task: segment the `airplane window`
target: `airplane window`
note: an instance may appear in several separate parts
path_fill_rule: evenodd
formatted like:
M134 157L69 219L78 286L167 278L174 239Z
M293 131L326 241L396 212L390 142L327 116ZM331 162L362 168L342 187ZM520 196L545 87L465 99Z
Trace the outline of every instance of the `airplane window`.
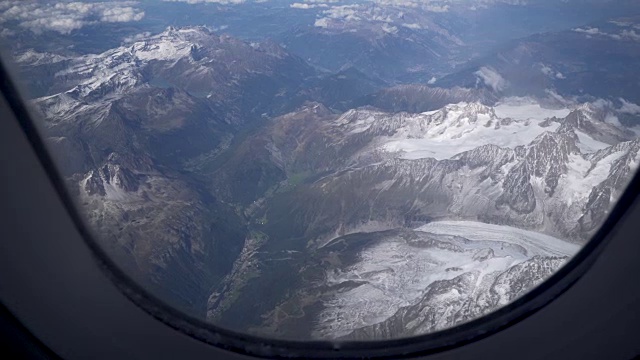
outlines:
M180 312L220 328L271 339L297 340L368 341L405 338L449 329L489 314L523 296L564 266L597 232L626 188L640 161L640 84L637 80L640 51L640 4L634 1L456 0L312 0L21 1L0 1L0 39L41 131L81 215L105 254L143 289Z

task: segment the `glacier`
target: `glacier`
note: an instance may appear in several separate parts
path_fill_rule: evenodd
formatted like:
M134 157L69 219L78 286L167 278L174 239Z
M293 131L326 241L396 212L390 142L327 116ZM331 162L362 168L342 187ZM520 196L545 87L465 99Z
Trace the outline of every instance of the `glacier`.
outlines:
M325 302L323 311L319 314L315 331L316 336L324 338L339 338L350 335L354 330L381 323L389 319L400 309L417 304L433 284L443 281L450 281L465 274L474 274L473 293L480 294L490 285L497 275L505 273L517 265L535 258L555 258L568 259L579 250L580 246L547 235L508 226L469 221L437 221L418 227L409 235L402 233L390 236L361 252L356 263L343 269L335 268L327 270L326 282L330 286L351 283L360 284L354 288L338 292ZM462 296L455 291L450 291L448 299Z

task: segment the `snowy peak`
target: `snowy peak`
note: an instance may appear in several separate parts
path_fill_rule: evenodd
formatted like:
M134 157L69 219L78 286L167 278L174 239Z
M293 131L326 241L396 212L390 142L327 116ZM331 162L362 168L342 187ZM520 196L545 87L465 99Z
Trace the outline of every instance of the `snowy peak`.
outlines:
M230 109L223 116L226 123L235 123L246 120L239 113L246 111L264 112L253 106L246 106L245 99L257 102L261 108L277 107L288 99L285 95L296 90L307 77L317 75L315 70L299 59L290 55L277 45L270 43L248 43L226 35L218 35L203 27L176 28L170 27L158 34L141 37L131 44L121 46L101 53L82 56L69 61L61 71L56 72L53 80L57 93L36 100L50 122L70 121L82 112L86 121L100 122L113 103L123 99L136 99L139 104L147 103L146 97L151 93L148 89L161 89L172 88L185 92L189 98L182 103L201 102L213 107ZM145 109L137 109L143 119L153 114L144 114ZM254 80L258 81L247 88L246 83ZM171 106L181 106L176 101L172 101ZM137 101L129 101L132 105Z
M496 119L497 117L493 108L477 102L461 102L456 104L449 104L438 110L424 113L422 115L429 115L433 119L432 122L437 125L457 126L461 126L480 122L480 125L487 126L488 121Z
M155 173L151 159L145 156L135 156L128 154L124 155L112 152L101 166L87 172L80 182L80 189L84 191L85 196L102 196L109 200L123 201L134 197L133 193L137 192L142 184L146 179L147 175Z
M525 161L535 177L544 179L546 193L552 195L559 181L559 177L567 171L567 164L572 154L579 154L579 150L576 144L577 140L576 134L568 133L546 132L536 138L528 148L525 157Z
M448 122L452 125L459 126L459 125L475 123L481 120L489 121L497 118L497 117L493 108L478 102L459 102L461 103L448 105L435 113L440 115L436 118L443 119L442 122ZM486 126L486 123L482 124Z
M613 144L633 139L635 136L631 131L618 127L607 122L607 117L609 113L590 104L584 104L567 115L562 121L562 127L575 129L586 152L592 152Z
M377 141L382 144L378 147L383 151L405 159L415 159L429 157L445 159L480 146L491 144L505 148L513 148L528 144L540 134L558 129L558 123L547 124L541 119L524 119L498 116L495 108L476 102L462 102L448 105L438 110L416 114L402 113L392 114L377 112L368 112L368 116L361 114L360 119L367 119L358 123L359 131L367 129L373 134L380 137Z
M55 54L44 52L38 52L34 50L30 49L14 56L14 60L21 65L35 66L44 65L48 65L70 60L68 57L63 56Z
M201 89L208 82L208 90L218 83L224 85L238 79L240 74L247 75L255 73L271 73L274 69L274 63L286 56L284 50L273 44L246 43L240 40L224 35L219 36L202 27L187 27L178 29L170 27L162 33L142 38L132 44L109 50L101 54L83 56L74 60L72 66L56 75L59 80L80 85L91 90L111 82L136 84L140 82L142 73L152 73L152 80L162 83L174 81L188 87L197 83ZM81 89L82 95L86 95L87 90ZM149 75L144 76L145 81Z

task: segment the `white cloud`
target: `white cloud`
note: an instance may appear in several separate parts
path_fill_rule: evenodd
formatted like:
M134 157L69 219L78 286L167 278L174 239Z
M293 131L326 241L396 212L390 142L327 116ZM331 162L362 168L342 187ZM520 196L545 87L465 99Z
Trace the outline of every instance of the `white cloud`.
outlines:
M634 103L628 101L622 98L619 99L622 104L622 105L618 110L619 112L633 115L636 114L640 114L640 106Z
M437 78L435 77L433 77L426 83L430 85L435 83L437 80Z
M402 26L407 28L415 30L419 30L422 29L422 26L416 23L411 23L409 24L402 24Z
M144 32L142 33L130 36L123 38L123 43L127 44L136 42L137 41L148 37L151 36L151 32Z
M591 102L591 105L601 110L606 110L614 107L612 101L605 99L599 98Z
M640 41L640 34L637 33L633 30L624 30L623 32L622 30L621 36L627 38L637 41Z
M449 5L425 5L425 7L424 7L427 11L439 13L446 12L450 11L449 10Z
M392 26L386 23L385 22L382 26L382 30L387 33L391 34L395 34L398 32L398 28L396 26Z
M610 21L610 23L614 24L620 27L628 27L632 25L632 23L631 22L623 21L617 21L613 20L615 21Z
M320 18L322 19L317 19L314 24L315 27L326 28L327 28L330 26L329 19L327 18Z
M358 15L358 11L359 5L344 5L340 6L335 6L323 12L328 18L337 19L341 19L349 21L357 21L361 20Z
M640 35L634 29L628 30L624 30L619 34L613 34L604 32L597 28L588 27L586 28L577 28L573 29L573 31L586 34L589 36L597 35L610 37L615 40L624 40L622 39L629 40L640 41ZM617 24L621 27L622 25Z
M553 75L553 69L550 67L544 64L541 64L541 69L542 73L548 76L552 77Z
M573 29L573 31L590 35L604 34L597 28L588 27L586 28L577 28Z
M445 12L449 11L449 4L453 1L449 0L372 0L376 3L385 6L407 7L412 8L421 8L427 11L432 12Z
M165 2L183 2L189 4L211 3L214 3L224 5L228 5L241 4L245 2L247 0L162 0Z
M617 127L622 127L622 125L619 120L618 117L613 114L609 113L607 113L605 117L604 122Z
M494 69L490 67L482 67L474 73L478 78L478 80L483 80L484 84L490 87L495 91L502 91L508 86L508 82Z
M290 5L291 8L300 9L310 9L322 7L325 8L329 6L327 4L319 3L310 4L308 3L294 3Z
M144 16L144 12L137 12L135 8L129 7L117 7L115 8L107 9L103 11L100 17L100 21L105 22L123 22L140 21Z
M9 29L5 28L0 31L0 37L10 37L15 35L15 32Z
M17 21L20 26L30 30L35 33L40 33L44 31L54 31L65 34L77 29L102 22L113 23L139 21L145 16L144 11L134 7L137 3L129 1L88 3L78 2L45 3L36 1L14 1L4 2L0 8L0 24L10 21Z
M576 104L576 102L575 98L573 99L568 99L562 96L552 89L545 89L545 93L548 95L548 99L564 105L571 106Z
M418 7L424 4L425 3L418 0L374 0L375 3L385 6L411 7L413 8Z
M565 79L566 78L561 72L557 71L554 71L550 66L540 63L541 68L541 72L547 76L551 78L561 79Z

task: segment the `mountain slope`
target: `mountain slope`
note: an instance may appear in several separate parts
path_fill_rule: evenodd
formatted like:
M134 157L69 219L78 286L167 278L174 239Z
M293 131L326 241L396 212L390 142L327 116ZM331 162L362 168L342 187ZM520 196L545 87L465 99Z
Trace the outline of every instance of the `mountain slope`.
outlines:
M245 215L254 220L252 226L260 235L245 263L253 264L250 272L240 272L224 280L230 286L216 290L208 305L209 320L281 337L339 337L365 339L407 336L450 326L477 317L517 297L552 273L592 235L624 188L639 159L637 139L625 129L606 122L606 117L595 116L591 104L562 109L546 109L532 102L500 102L495 108L477 103L452 104L435 111L418 114L384 112L366 107L335 115L318 104L308 104L297 111L278 118L248 142L257 146L235 159L230 169L241 169L258 157L262 166L274 166L280 174L270 182L266 194L247 198ZM408 270L390 270L398 260L397 248L386 248L397 241L454 253L438 258L446 278L415 287L420 295L408 300L387 302L385 295L375 307L376 295L391 283L403 280ZM523 248L510 255L498 255L506 244L478 244L472 234L480 234L479 229L494 226L509 234L526 229L538 232L536 240L517 243ZM278 285L278 291L262 298L258 316L240 313L254 292L262 292L282 275L289 281ZM448 228L437 235L421 234L446 220L476 221L478 230ZM551 243L574 250L540 252L536 244L544 234L553 236ZM454 260L461 255L498 262L486 276L477 272L490 264L482 260L461 258L459 267ZM406 147L406 141L422 141L420 152ZM225 303L225 312L218 311L219 298L234 298ZM383 270L354 270L379 263ZM387 249L369 257L377 246ZM494 241L503 240L504 235L496 231ZM428 149L439 154L437 159L425 153ZM401 143L405 148L389 148L389 144ZM410 290L402 289L388 294L404 294ZM450 141L450 152L440 150ZM312 330L304 326L310 322L317 324ZM435 256L431 249L424 256Z
M640 40L635 30L639 22L637 16L596 22L589 25L558 32L536 34L510 43L497 49L493 54L471 61L458 71L438 80L435 85L446 87L458 86L486 88L504 95L528 95L545 96L546 91L553 91L565 97L581 97L588 96L616 100L622 97L634 103L640 102L638 81L627 81L636 71L636 60L640 52Z
M134 276L175 305L202 317L209 290L229 271L242 248L246 232L244 221L234 209L212 196L196 173L189 171L209 162L224 152L241 126L259 120L264 112L276 112L288 104L288 91L296 92L306 76L316 76L315 71L276 45L243 42L226 36L218 36L203 28L192 27L179 29L169 28L160 34L143 37L133 43L98 54L82 56L63 60L64 69L54 73L46 91L52 94L34 100L34 105L43 117L54 154L58 155L60 166L98 238ZM23 58L23 66L37 66L51 57L32 56Z

